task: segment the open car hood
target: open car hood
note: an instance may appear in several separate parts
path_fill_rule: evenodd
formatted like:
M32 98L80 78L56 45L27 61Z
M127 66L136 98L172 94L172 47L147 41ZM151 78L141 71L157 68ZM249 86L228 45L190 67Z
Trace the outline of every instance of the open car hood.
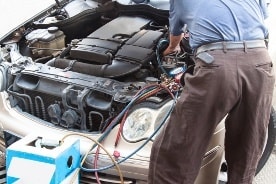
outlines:
M59 7L66 5L66 4L71 4L72 0L55 0L57 1L50 0L46 0L41 3L35 3L35 8L27 4L26 6L24 2L18 7L22 7L21 11L26 13L20 15L20 17L16 16L19 14L9 16L9 20L5 20L5 10L1 15L1 20L4 22L9 22L9 24L5 24L1 26L0 37L0 42L8 36L15 30L41 17L46 16L53 10ZM160 0L162 1L154 0L150 0L152 1L147 0L143 1L144 0L114 0L116 1L108 0L89 0L84 2L83 4L80 0L79 7L76 2L72 7L75 7L71 9L70 8L70 5L67 7L69 10L67 15L72 17L90 8L94 8L108 2L117 2L123 5L137 5L142 6L146 5L154 7L158 9L167 10L169 9L169 0Z

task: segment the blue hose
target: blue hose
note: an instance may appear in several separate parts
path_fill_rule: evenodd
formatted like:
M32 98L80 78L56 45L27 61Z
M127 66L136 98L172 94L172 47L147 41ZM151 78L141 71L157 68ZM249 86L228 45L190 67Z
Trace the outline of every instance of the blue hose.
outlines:
M117 161L117 164L119 164L125 161L131 157L144 147L148 142L152 140L152 139L165 123L167 119L170 115L173 109L176 102L177 97L178 95L176 94L174 99L174 103L172 104L171 108L166 115L163 120L154 132L147 138L143 144L139 146L139 147L126 157L122 159ZM91 169L85 168L81 166L80 167L83 171L90 172L97 172L109 169L115 166L115 164L110 164L110 165L100 168L95 169ZM143 93L141 93L133 99L119 115L120 116L124 114L123 112L125 112L136 100L137 99L143 95ZM102 135L99 139L103 140ZM119 118L117 118L115 122L117 122L117 119L119 120ZM111 127L110 129L114 128L112 127L114 126L110 126ZM108 134L110 131L112 130L108 130ZM96 144L92 147L94 148L96 145ZM107 134L104 136L105 137Z
M169 43L169 41L165 39L161 39L158 43L156 51L156 54L158 65L161 69L163 73L167 74L168 75L167 71L165 70L161 62L160 53L159 52L160 48L163 43L167 43L165 44Z

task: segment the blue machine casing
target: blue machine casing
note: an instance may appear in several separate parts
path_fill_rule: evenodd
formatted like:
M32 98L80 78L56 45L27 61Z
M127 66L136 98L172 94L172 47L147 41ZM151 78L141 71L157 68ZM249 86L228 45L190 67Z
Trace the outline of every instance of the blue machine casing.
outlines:
M36 136L30 135L17 141L7 148L6 155L7 180L7 184L18 183L27 184L60 184L68 176L79 167L81 155L80 154L80 140L72 140L68 139L62 144L52 147L44 148L46 147L36 147L36 141L40 138Z

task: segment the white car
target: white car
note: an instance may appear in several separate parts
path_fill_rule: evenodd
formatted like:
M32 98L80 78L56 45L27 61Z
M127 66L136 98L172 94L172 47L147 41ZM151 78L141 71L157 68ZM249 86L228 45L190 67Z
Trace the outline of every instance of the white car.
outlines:
M80 168L80 183L131 183L140 184L147 183L147 176L151 146L156 136L165 123L179 95L182 91L182 86L174 77L180 72L192 72L193 61L187 42L188 36L183 39L180 53L163 58L160 54L168 42L168 18L169 0L158 1L130 0L62 0L47 9L19 26L0 40L0 124L2 135L0 139L2 155L2 169L5 170L5 149L20 139L32 134L56 140L61 140L68 136L72 139L80 140L80 150L82 155L86 155ZM216 129L202 163L201 169L196 181L197 184L212 184L217 183L222 173L227 173L227 165L224 161L224 122L222 121ZM272 109L267 139L267 143L256 174L262 169L272 151L275 140L275 113ZM100 142L102 146L101 150L97 148ZM112 161L110 154L116 162ZM95 144L92 140L99 142Z

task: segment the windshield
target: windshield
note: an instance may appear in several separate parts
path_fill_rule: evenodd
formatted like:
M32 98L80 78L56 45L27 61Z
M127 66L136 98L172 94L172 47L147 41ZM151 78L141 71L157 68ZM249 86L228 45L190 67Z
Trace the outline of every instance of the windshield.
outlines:
M0 0L0 8L1 6L0 17L1 24L0 33L0 38L1 38L10 31L15 28L22 23L31 18L38 13L55 3L55 1L53 0L4 0Z

